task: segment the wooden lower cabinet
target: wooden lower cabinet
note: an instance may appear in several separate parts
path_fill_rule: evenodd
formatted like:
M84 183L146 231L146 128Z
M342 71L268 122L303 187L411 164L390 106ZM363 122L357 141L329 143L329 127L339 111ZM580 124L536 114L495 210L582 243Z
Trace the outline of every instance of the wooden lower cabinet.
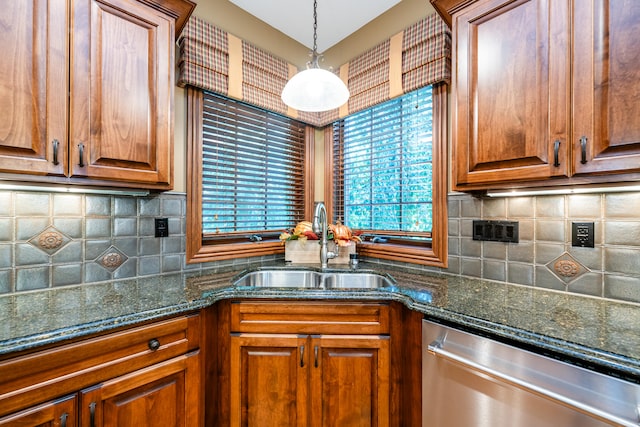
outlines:
M356 426L389 426L389 337L358 335L309 336L256 334L243 334L231 337L231 426L312 426Z
M231 337L231 370L230 374L231 390L231 426L306 426L309 415L308 394L309 367L308 356L304 353L308 347L307 338L290 335L265 335L249 334Z
M309 391L312 410L308 425L312 427L341 426L363 427L368 426L389 426L389 410L390 404L389 383L390 373L389 336L332 336L312 338L313 359Z
M9 416L0 419L0 427L25 427L29 426L46 427L70 427L77 426L77 397L75 394L54 401L39 405Z
M230 414L230 426L268 427L305 426L317 427L342 426L356 427L390 426L390 361L389 304L318 303L280 304L247 302L243 309L242 303L231 310L237 316L230 321L241 332L231 332L229 366ZM242 332L243 329L268 331L270 327L279 333ZM360 334L365 316L366 329L370 334ZM288 321L290 333L282 332Z
M200 347L200 317L192 314L159 321L46 349L23 354L0 361L0 427L40 427L45 426L68 427L170 427L195 427L203 425L203 392Z
M80 392L81 412L81 426L92 427L149 427L162 426L185 427L200 425L200 418L198 390L200 382L200 374L198 352L179 357L106 382L96 387Z

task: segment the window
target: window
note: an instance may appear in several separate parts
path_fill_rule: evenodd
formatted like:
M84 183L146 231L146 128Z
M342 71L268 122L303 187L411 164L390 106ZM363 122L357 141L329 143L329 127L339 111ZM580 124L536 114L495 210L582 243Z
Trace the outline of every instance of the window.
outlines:
M364 242L360 249L361 253L375 257L443 266L446 266L446 166L445 135L440 135L446 114L446 86L425 87L346 117L333 124L330 162L333 167L331 191L326 198L331 200L333 219L340 220L353 229L362 233Z
M303 123L262 109L209 92L189 89L189 116L193 123L189 128L189 181L188 198L189 214L187 254L189 260L212 260L270 254L283 251L278 237L282 230L293 227L306 218L310 208L304 198L310 188L308 148L311 132Z

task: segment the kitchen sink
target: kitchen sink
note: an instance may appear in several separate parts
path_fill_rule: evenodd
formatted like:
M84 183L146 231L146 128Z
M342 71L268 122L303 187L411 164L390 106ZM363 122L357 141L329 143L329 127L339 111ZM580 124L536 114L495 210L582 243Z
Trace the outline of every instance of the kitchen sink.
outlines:
M311 270L298 270L266 269L249 272L238 277L233 284L239 287L296 288L335 289L378 289L393 286L395 281L389 276L371 272L333 272L323 272Z

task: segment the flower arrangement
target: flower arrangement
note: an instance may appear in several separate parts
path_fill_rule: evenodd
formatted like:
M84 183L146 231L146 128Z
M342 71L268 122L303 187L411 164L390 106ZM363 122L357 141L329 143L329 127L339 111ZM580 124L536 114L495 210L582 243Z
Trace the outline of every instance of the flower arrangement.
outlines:
M332 240L339 246L348 246L362 241L358 236L354 234L348 226L344 225L338 220L335 224L329 224L328 229L328 240ZM310 240L320 240L319 236L313 231L311 222L307 221L301 221L293 229L285 231L279 236L280 240L284 242L294 240L299 240L303 241Z

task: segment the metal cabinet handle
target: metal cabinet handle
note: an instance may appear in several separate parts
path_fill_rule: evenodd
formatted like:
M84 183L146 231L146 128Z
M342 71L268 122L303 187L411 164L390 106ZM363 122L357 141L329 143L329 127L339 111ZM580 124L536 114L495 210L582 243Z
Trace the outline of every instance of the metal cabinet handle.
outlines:
M318 356L318 352L319 348L316 344L316 346L314 346L314 366L316 369L319 365Z
M96 406L96 402L92 402L89 404L90 412L90 427L95 427L95 420Z
M52 160L53 165L58 165L59 163L58 159L59 141L56 139L54 139L52 143L53 147L53 162Z
M154 338L154 339L149 340L148 344L148 348L152 351L155 351L159 349L161 345L159 341L159 340Z
M554 143L554 162L553 166L555 167L559 167L560 166L559 159L559 150L561 142L560 140L556 140Z
M80 167L84 167L85 166L84 161L84 145L83 143L79 143L78 145L79 153L79 165Z
M587 155L586 151L587 145L587 137L583 135L580 139L581 151L581 164L586 164L587 162Z
M61 427L67 427L67 423L68 415L67 413L63 413L60 417Z
M300 347L300 367L304 367L304 355L305 347L306 346L302 345Z

